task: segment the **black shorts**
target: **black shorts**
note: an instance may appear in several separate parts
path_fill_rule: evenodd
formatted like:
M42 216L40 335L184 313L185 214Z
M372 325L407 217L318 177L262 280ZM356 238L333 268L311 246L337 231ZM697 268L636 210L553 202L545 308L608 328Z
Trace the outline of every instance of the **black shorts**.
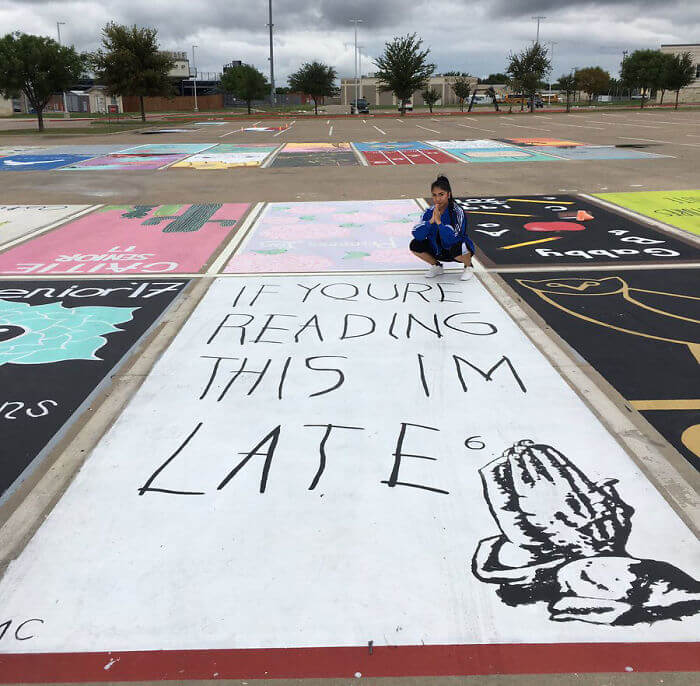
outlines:
M465 244L460 243L447 249L442 251L439 255L436 255L429 240L421 240L413 239L408 247L412 252L429 254L439 261L447 261L445 262L456 261L455 258L463 254L463 245Z

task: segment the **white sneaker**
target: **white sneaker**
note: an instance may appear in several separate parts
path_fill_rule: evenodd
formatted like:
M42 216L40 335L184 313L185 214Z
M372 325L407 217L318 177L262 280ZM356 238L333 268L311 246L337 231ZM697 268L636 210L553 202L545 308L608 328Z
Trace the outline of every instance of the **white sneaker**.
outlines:
M425 274L426 278L431 278L435 277L444 273L444 269L441 264L431 265Z
M460 278L460 280L464 281L468 281L472 279L473 275L473 267L465 267L462 274Z

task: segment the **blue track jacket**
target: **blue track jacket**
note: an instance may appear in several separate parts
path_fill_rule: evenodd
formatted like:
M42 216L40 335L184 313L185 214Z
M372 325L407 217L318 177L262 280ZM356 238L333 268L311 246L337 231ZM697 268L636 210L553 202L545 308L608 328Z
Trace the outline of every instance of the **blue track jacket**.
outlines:
M467 218L460 205L454 204L452 214L454 218L454 225L448 206L441 216L441 224L430 224L433 212L433 206L428 207L423 214L421 222L415 226L412 232L415 239L420 240L429 240L435 255L439 255L443 251L460 244L466 244L471 253L475 254L475 246L467 234ZM438 231L440 242L442 246L438 245Z

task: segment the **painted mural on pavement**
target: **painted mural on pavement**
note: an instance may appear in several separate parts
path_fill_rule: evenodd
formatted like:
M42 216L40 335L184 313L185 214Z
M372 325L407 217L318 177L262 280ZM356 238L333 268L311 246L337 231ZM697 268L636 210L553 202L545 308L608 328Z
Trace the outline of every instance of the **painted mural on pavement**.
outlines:
M672 263L700 260L700 251L688 240L668 235L574 196L550 195L551 196L484 197L456 198L467 214L469 230L480 257L487 265L566 264Z
M700 469L700 295L698 269L626 270L621 273L593 271L580 274L575 272L511 273L501 275L534 310L585 359L680 452L696 467Z
M0 497L8 494L37 464L37 459L78 415L81 407L132 347L158 318L183 288L186 281L105 281L83 280L79 282L33 280L0 282L0 430L3 446L0 468Z
M596 194L595 196L662 222L700 236L700 190L679 190L677 191L663 191Z
M208 169L225 169L243 166L260 166L270 154L277 149L278 145L232 144L219 144L201 153L193 155L174 165L174 167L181 168Z
M152 154L148 153L140 154L111 154L92 158L63 167L60 171L94 171L105 170L109 171L120 170L156 170L164 168L186 158L186 154Z
M269 276L217 279L120 417L96 447L55 508L0 582L4 618L36 618L28 641L5 640L0 652L100 654L99 670L121 651L269 649L268 659L290 664L289 648L314 648L332 660L339 647L368 649L492 645L505 655L531 644L606 650L619 645L667 644L697 639L699 555L693 534L594 415L476 279L466 284L449 275L431 283L406 275L317 276Z
M0 157L0 171L43 171L56 169L71 164L79 162L88 158L88 156L69 154L56 154L48 152L44 154L25 154L11 155Z
M421 210L413 199L407 200L270 203L257 220L246 241L226 266L225 272L237 273L386 270L414 269L419 265L408 249L412 228L420 220Z
M91 206L87 205L0 205L0 245L27 235L37 230L67 219Z
M7 274L130 274L189 273L200 271L218 247L231 235L249 205L243 204L211 204L190 205L145 205L107 206L0 254L0 272Z

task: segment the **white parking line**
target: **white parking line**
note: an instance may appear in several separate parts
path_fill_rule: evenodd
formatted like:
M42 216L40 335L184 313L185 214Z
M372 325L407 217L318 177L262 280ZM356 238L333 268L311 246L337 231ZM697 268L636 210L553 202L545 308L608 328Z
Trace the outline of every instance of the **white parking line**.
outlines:
M681 143L669 141L665 141L652 139L648 139L635 137L624 137L620 136L617 138L628 140L639 140L649 142L668 144L689 147L700 147L700 142L699 144L687 143Z
M655 123L668 124L680 124L700 126L700 122L695 122L679 120L674 122L662 120L651 119L651 121L654 121Z
M292 128L296 121L297 120L293 120L287 128L282 130L272 136L274 137L278 136L286 132L291 128Z
M532 129L542 131L546 131L550 132L551 130L552 129L548 129L531 126L523 125L518 125L510 123L509 125L515 127L521 128Z
M333 126L330 126L330 128L328 134L330 137L332 134L333 130Z
M559 125L572 127L583 128L591 129L604 130L604 127L589 126L585 125L567 124L560 122L554 122L554 124Z
M406 123L402 120L398 118L395 120L398 121L398 122L403 124Z
M490 132L496 132L496 130L487 129L479 127L471 126L458 123L456 125L458 126L479 130Z
M326 123L327 125L330 124L330 120L327 120Z
M553 118L551 117L550 117L542 115L534 115L535 118L541 118L549 120Z
M381 129L375 125L372 126L378 131L384 135L386 135L386 132Z
M415 125L419 128L436 133L440 133L440 131L428 128L420 125Z

